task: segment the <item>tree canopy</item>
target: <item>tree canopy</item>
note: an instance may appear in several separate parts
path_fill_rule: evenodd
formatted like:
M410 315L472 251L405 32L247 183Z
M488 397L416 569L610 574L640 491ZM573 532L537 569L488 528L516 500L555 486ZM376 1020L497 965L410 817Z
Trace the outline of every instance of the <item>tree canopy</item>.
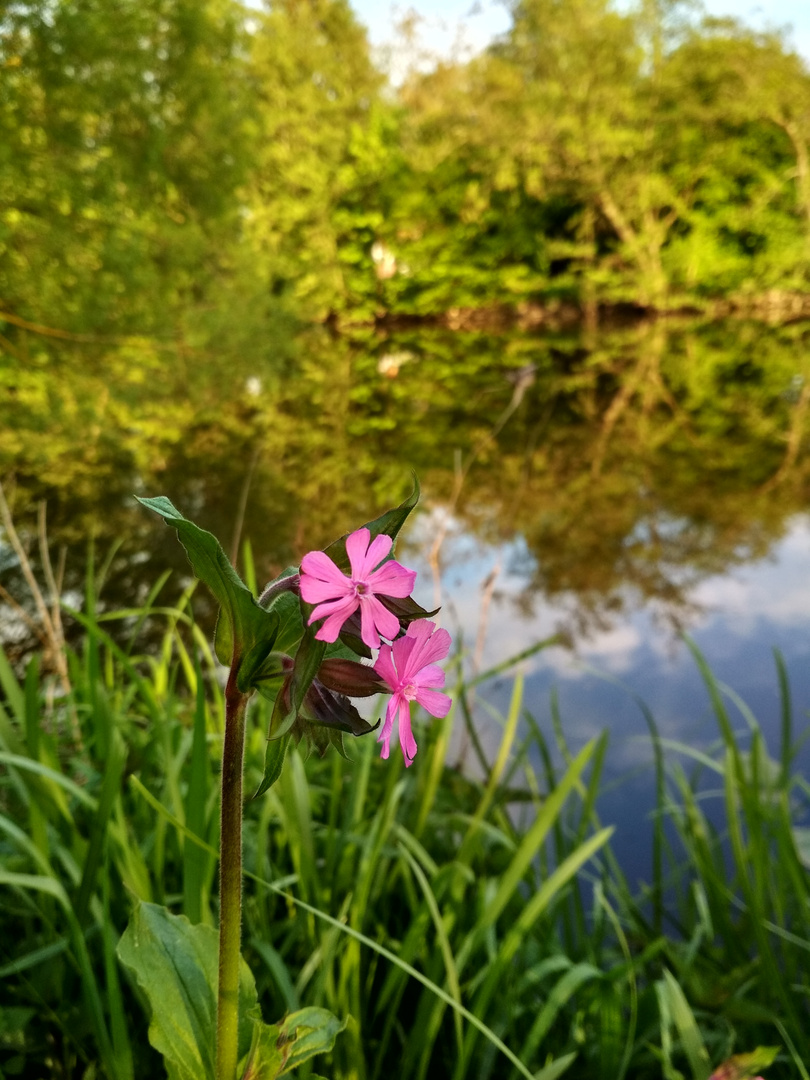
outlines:
M258 357L255 339L270 337L280 315L358 321L386 312L431 316L453 308L564 297L581 305L622 301L668 307L807 290L810 253L810 73L779 35L756 33L735 19L697 19L675 0L617 7L605 0L521 0L511 5L511 29L482 54L463 61L444 60L393 90L373 63L365 33L346 0L276 0L260 11L229 0L116 0L16 0L0 17L0 306L9 316L3 338L14 348L20 320L79 334L151 335Z

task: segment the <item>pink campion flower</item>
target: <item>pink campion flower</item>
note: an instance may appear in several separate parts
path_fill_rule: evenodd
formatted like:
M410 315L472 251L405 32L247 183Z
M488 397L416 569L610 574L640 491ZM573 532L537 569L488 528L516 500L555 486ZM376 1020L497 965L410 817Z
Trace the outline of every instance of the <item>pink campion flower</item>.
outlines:
M324 622L315 635L318 640L329 642L336 641L343 625L359 608L361 619L361 638L370 649L380 648L380 635L393 639L400 631L399 619L383 605L379 597L403 598L409 596L414 587L416 572L407 569L395 560L384 561L391 551L393 539L382 533L371 540L370 530L364 527L350 534L346 540L346 550L351 569L351 576L345 575L323 551L313 551L304 556L301 563L300 593L305 602L317 605L309 618L309 624L323 618Z
M444 629L437 629L434 622L422 619L411 623L404 637L397 638L392 645L382 645L374 669L390 687L392 695L387 707L386 717L378 738L382 745L381 757L387 760L395 717L399 717L399 738L407 768L411 765L418 749L411 729L410 704L414 700L435 717L446 717L451 705L451 697L435 689L444 686L445 674L434 662L447 657L451 642L450 634Z

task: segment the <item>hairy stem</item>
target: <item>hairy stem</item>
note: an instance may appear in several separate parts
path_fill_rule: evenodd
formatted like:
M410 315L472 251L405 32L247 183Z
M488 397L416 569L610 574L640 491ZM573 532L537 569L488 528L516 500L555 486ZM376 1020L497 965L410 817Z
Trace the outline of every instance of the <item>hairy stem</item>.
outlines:
M242 694L236 686L236 664L231 670L225 693L226 712L222 767L220 852L220 913L216 1080L236 1080L238 1053L238 1007L241 930L242 844L242 786L245 716L248 695Z

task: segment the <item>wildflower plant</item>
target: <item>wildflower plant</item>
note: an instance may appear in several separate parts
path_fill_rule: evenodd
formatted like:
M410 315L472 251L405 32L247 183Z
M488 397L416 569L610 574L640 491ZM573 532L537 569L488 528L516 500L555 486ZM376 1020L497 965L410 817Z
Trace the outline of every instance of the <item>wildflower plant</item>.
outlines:
M410 705L414 700L434 716L446 716L452 702L442 691L445 676L437 662L448 655L451 639L411 597L417 575L393 559L394 541L419 497L418 483L406 501L325 548L305 554L300 567L288 568L255 598L232 566L215 537L182 516L165 496L138 500L176 529L196 575L210 588L220 606L214 641L216 656L228 669L221 782L219 930L194 925L156 905L141 903L119 945L121 960L131 969L153 1008L149 1041L163 1053L170 1079L271 1080L288 1072L315 1054L329 1050L344 1024L324 1009L307 1008L272 1026L262 1021L252 976L241 955L243 765L246 713L249 700L257 692L273 701L263 779L253 798L261 796L281 775L289 739L305 739L323 755L330 745L345 756L343 735L361 736L379 729L361 717L351 698L391 694L378 739L386 759L396 723L407 767L418 752L411 725Z

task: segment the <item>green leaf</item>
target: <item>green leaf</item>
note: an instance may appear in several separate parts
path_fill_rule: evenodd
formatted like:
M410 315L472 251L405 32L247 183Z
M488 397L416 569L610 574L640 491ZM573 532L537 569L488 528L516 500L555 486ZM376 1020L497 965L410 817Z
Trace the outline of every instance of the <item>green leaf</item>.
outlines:
M170 1080L207 1080L215 1077L216 993L218 970L218 933L210 926L191 924L185 916L176 916L158 904L139 903L117 947L120 960L133 974L148 1000L152 1014L148 1035L151 1045L163 1055ZM243 960L240 967L239 1012L239 1057L249 1053L256 1023L257 995L253 976Z
M280 593L267 608L278 615L280 622L280 627L274 650L292 655L298 642L300 641L305 630L299 597L295 594L288 591Z
M577 1053L570 1053L555 1060L535 1074L534 1080L555 1080L564 1074L573 1063L577 1057Z
M307 1007L286 1017L280 1024L282 1049L287 1053L285 1065L280 1076L288 1073L316 1055L330 1051L333 1047L337 1036L347 1026L348 1018L341 1021L326 1009L315 1007Z
M810 827L793 826L791 830L797 854L799 860L806 869L810 869Z
M414 487L410 496L398 506L387 511L379 517L363 526L369 529L372 539L381 534L389 535L395 541L398 534L411 512L417 504L420 496L420 488L418 479L414 474ZM350 569L345 543L349 534L346 533L323 550L341 571L348 573Z
M780 1051L780 1047L757 1047L754 1051L733 1056L726 1061L713 1072L709 1080L752 1080L764 1069L772 1064Z
M307 628L296 653L287 695L282 695L276 690L274 707L271 719L265 758L264 776L253 798L258 798L277 780L280 773L288 736L303 704L304 698L319 668L326 649L326 643L315 641L315 631ZM259 690L264 696L271 697L273 690L273 680L257 682ZM274 743L282 740L286 743L281 751L275 749Z
M663 987L668 998L670 1015L680 1036L682 1047L690 1065L694 1080L708 1080L711 1069L709 1059L701 1033L693 1013L679 984L672 974L665 967L662 979L659 984Z
M265 756L264 775L261 783L253 797L254 799L265 793L280 777L290 737L290 732L278 739L268 741Z
M254 1035L254 1041L246 1064L241 1074L241 1080L273 1080L281 1074L285 1060L284 1054L277 1044L281 1033L277 1025L262 1024L257 1026Z
M235 662L240 665L238 683L240 691L247 692L252 686L252 678L274 646L279 626L278 612L261 608L250 591L237 574L216 538L183 517L166 496L137 499L141 504L161 515L168 524L176 529L196 575L213 593L221 608L215 635L215 650L219 661L230 666Z
M266 661L272 652L278 626L278 617L275 612L271 612L272 626L268 625L268 629L272 637L266 637L258 641L250 648L240 664L237 679L237 687L241 693L247 693L252 689L257 688L257 684L266 677Z
M328 1052L333 1048L336 1037L346 1026L347 1020L341 1022L327 1010L315 1007L308 1007L289 1015L276 1025L257 1024L251 1051L240 1080L275 1080L298 1067L315 1055Z
M406 619L410 621L433 618L441 610L440 607L430 610L424 608L410 597L397 598L395 597L386 597L386 605L391 612L401 619Z
M305 695L318 671L326 650L326 643L315 639L316 629L307 628L298 647L289 684L289 691L287 695L278 694L271 720L269 735L271 739L276 739L287 733L294 722L303 703Z

